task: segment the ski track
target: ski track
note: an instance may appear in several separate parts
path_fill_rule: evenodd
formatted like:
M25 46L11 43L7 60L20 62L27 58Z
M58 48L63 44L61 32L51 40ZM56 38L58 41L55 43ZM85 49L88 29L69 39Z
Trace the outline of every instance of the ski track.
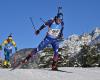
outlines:
M58 69L62 70L66 72L54 71L50 71L50 69L17 69L10 71L10 69L0 69L0 80L100 80L100 68L81 68L67 67L63 67Z

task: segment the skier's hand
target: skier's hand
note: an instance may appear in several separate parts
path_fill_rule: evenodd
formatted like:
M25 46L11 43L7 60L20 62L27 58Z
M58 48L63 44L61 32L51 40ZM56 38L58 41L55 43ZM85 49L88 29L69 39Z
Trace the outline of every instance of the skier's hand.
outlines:
M34 33L37 35L41 32L38 30Z
M17 48L16 46L15 49L16 53L18 49Z
M2 46L0 44L0 50L2 50Z
M60 39L63 39L63 34L61 34L57 37Z

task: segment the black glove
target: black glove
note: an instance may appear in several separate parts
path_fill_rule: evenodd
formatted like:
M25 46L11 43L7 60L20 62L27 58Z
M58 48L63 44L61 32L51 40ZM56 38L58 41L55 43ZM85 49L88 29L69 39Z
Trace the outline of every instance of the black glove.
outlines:
M63 39L63 34L59 34L58 39Z
M35 33L37 36L40 32L40 30L37 30Z
M2 46L0 44L0 50L2 50Z
M15 51L17 52L17 47L15 47Z

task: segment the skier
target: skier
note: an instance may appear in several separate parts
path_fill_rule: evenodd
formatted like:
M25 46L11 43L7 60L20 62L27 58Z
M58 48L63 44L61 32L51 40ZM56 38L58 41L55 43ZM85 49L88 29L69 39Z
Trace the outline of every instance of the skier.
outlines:
M52 66L52 70L58 70L57 64L58 60L58 55L59 43L58 39L63 37L63 31L64 25L63 18L63 14L59 12L56 14L58 15L53 18L55 19L49 20L46 22L45 21L45 25L44 23L38 30L36 30L35 34L38 35L42 29L45 29L43 28L48 27L48 31L46 36L43 41L39 44L39 46L32 51L32 53L27 56L24 60L26 62L31 58L29 57L33 57L32 56L37 54L38 52L42 50L49 44L51 44L53 48L54 52L53 61Z
M5 41L4 39L4 43L3 41L2 46L4 46L4 53L5 59L3 65L5 67L10 67L11 66L10 61L10 56L12 53L12 47L14 46L15 47L15 51L17 51L17 47L15 42L12 38L12 37L11 33Z

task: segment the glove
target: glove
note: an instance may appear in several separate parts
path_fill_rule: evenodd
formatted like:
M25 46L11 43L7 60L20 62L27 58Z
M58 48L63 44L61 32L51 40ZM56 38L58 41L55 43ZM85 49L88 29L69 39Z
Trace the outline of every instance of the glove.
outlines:
M40 30L37 30L35 33L37 36L40 32Z
M2 46L0 44L0 50L2 50Z
M63 39L63 34L61 34L57 37L60 39Z
M15 51L17 52L17 47L15 47Z

